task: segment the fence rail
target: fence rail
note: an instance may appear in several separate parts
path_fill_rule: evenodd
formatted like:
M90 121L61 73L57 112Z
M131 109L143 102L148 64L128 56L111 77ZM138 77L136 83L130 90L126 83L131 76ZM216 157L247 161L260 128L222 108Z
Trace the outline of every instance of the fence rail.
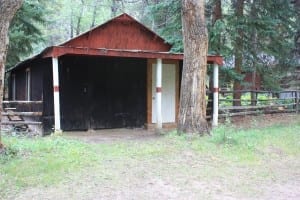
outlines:
M273 91L253 90L240 90L236 91L221 90L219 93L219 118L234 116L251 115L265 114L276 113L289 113L293 112L295 113L299 113L300 105L300 90ZM241 94L241 99L233 99L234 93L238 93ZM211 119L210 115L212 108L207 107L207 112L210 114L206 117ZM207 92L208 96L211 92ZM211 102L210 98L207 102Z
M16 112L42 112L43 110L43 101L3 101L3 110L14 110Z
M42 129L40 126L42 125L42 121L43 101L3 101L3 110L2 115L3 117L1 121L1 125L8 126L10 126L9 130L17 131L21 130L24 132L26 132L33 129L33 127L29 128L29 124L31 126L38 126L34 128L34 129L37 134L42 134Z

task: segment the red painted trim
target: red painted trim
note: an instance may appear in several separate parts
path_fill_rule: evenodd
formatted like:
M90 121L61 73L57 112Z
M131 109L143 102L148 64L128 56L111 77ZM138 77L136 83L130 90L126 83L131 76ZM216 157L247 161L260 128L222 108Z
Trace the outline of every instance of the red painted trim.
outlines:
M59 92L59 86L54 86L53 88L54 92Z
M219 88L213 88L213 93L218 93L219 92Z
M146 58L151 59L149 58L158 59L156 58L175 60L183 60L184 56L184 55L179 53L177 54L166 52L154 52L150 51L134 50L112 49L96 49L92 48L74 47L53 46L43 53L42 57L46 58L47 57L57 57L69 54L70 55L91 55L98 56L121 57L144 58ZM222 56L214 55L208 55L207 58L207 63L210 64L214 64L214 63L220 66L223 65L223 60Z
M161 93L162 92L162 88L160 87L156 87L156 93Z

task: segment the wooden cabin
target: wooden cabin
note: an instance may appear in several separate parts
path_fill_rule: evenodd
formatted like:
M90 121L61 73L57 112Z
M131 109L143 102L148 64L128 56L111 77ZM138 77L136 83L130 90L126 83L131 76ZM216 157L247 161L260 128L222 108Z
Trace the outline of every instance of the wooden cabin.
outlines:
M56 129L65 131L131 127L149 127L157 122L156 93L160 93L161 118L163 125L176 125L179 103L181 73L183 54L170 53L171 45L152 31L127 14L123 14L115 18L59 45L46 48L41 53L18 64L7 72L9 76L9 102L26 101L31 102L38 101L42 102L41 110L43 127L46 132ZM222 58L218 56L208 56L208 64L222 65ZM161 74L161 87L157 85L157 73ZM161 64L161 68L156 67Z

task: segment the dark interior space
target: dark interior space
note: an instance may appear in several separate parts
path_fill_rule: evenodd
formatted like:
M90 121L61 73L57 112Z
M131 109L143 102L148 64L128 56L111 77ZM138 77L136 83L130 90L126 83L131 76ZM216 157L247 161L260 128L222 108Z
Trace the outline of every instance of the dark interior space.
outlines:
M25 68L24 70L22 69L23 70L19 70L15 72L14 71L15 77L15 91L16 97L15 95L15 100L26 100L26 83ZM10 97L8 98L12 99L12 88L10 91Z
M147 59L122 58L81 56L65 56L60 59L60 85L61 113L62 127L63 131L113 128L124 128L143 127L146 121L146 73Z

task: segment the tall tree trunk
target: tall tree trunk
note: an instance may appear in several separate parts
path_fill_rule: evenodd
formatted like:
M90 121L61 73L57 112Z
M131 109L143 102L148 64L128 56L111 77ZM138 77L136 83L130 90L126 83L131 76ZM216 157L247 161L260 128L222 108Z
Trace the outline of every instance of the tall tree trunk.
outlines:
M5 68L5 64L7 51L9 40L8 35L8 31L10 23L18 9L20 8L22 4L22 0L0 0L0 15L1 13L0 22L0 121L2 121L2 117L3 105L2 106L3 99L4 79ZM0 125L0 150L1 148L2 150L3 146L1 139L1 123Z
M292 2L294 5L296 12L296 17L295 15L296 22L298 25L298 30L296 34L295 35L295 52L297 57L300 58L300 0L293 0Z
M256 54L258 48L257 41L257 32L255 28L254 27L251 33L251 37L253 42L252 43L252 54L256 56L254 58L252 61L252 81L251 90L256 90L256 80L257 72L256 59L255 59L257 55ZM252 20L256 20L257 18L257 13L256 4L257 0L252 0L251 3L251 7L250 16ZM251 105L255 106L257 103L257 93L252 91L251 94Z
M182 16L183 32L184 54L183 70L182 79L180 101L180 107L178 125L178 133L187 133L191 134L198 133L202 135L209 132L208 124L206 120L206 89L205 84L206 80L207 64L208 38L205 17L205 0L182 0Z
M242 27L241 29L240 26L237 29L237 35L234 48L235 50L235 66L234 66L236 74L241 75L242 71L243 59L243 32ZM234 91L233 100L234 98L233 105L236 106L240 106L241 104L241 92L235 92L242 89L240 80L235 80L233 89ZM235 0L235 6L234 4L235 10L235 15L237 19L238 20L239 20L243 17L244 7L244 0Z
M214 3L213 9L212 22L213 27L217 20L223 19L222 18L222 4L221 0L215 0ZM220 49L217 50L220 51Z
M208 96L207 111L207 115L212 117L209 119L212 119L213 109L213 70L210 70L209 77L210 77L209 82L209 90L210 92ZM214 26L217 20L221 20L222 18L222 5L221 0L215 0L214 2L212 16L212 26ZM216 52L216 54L220 54L221 46L221 37L220 37L217 39L218 43L215 50Z

